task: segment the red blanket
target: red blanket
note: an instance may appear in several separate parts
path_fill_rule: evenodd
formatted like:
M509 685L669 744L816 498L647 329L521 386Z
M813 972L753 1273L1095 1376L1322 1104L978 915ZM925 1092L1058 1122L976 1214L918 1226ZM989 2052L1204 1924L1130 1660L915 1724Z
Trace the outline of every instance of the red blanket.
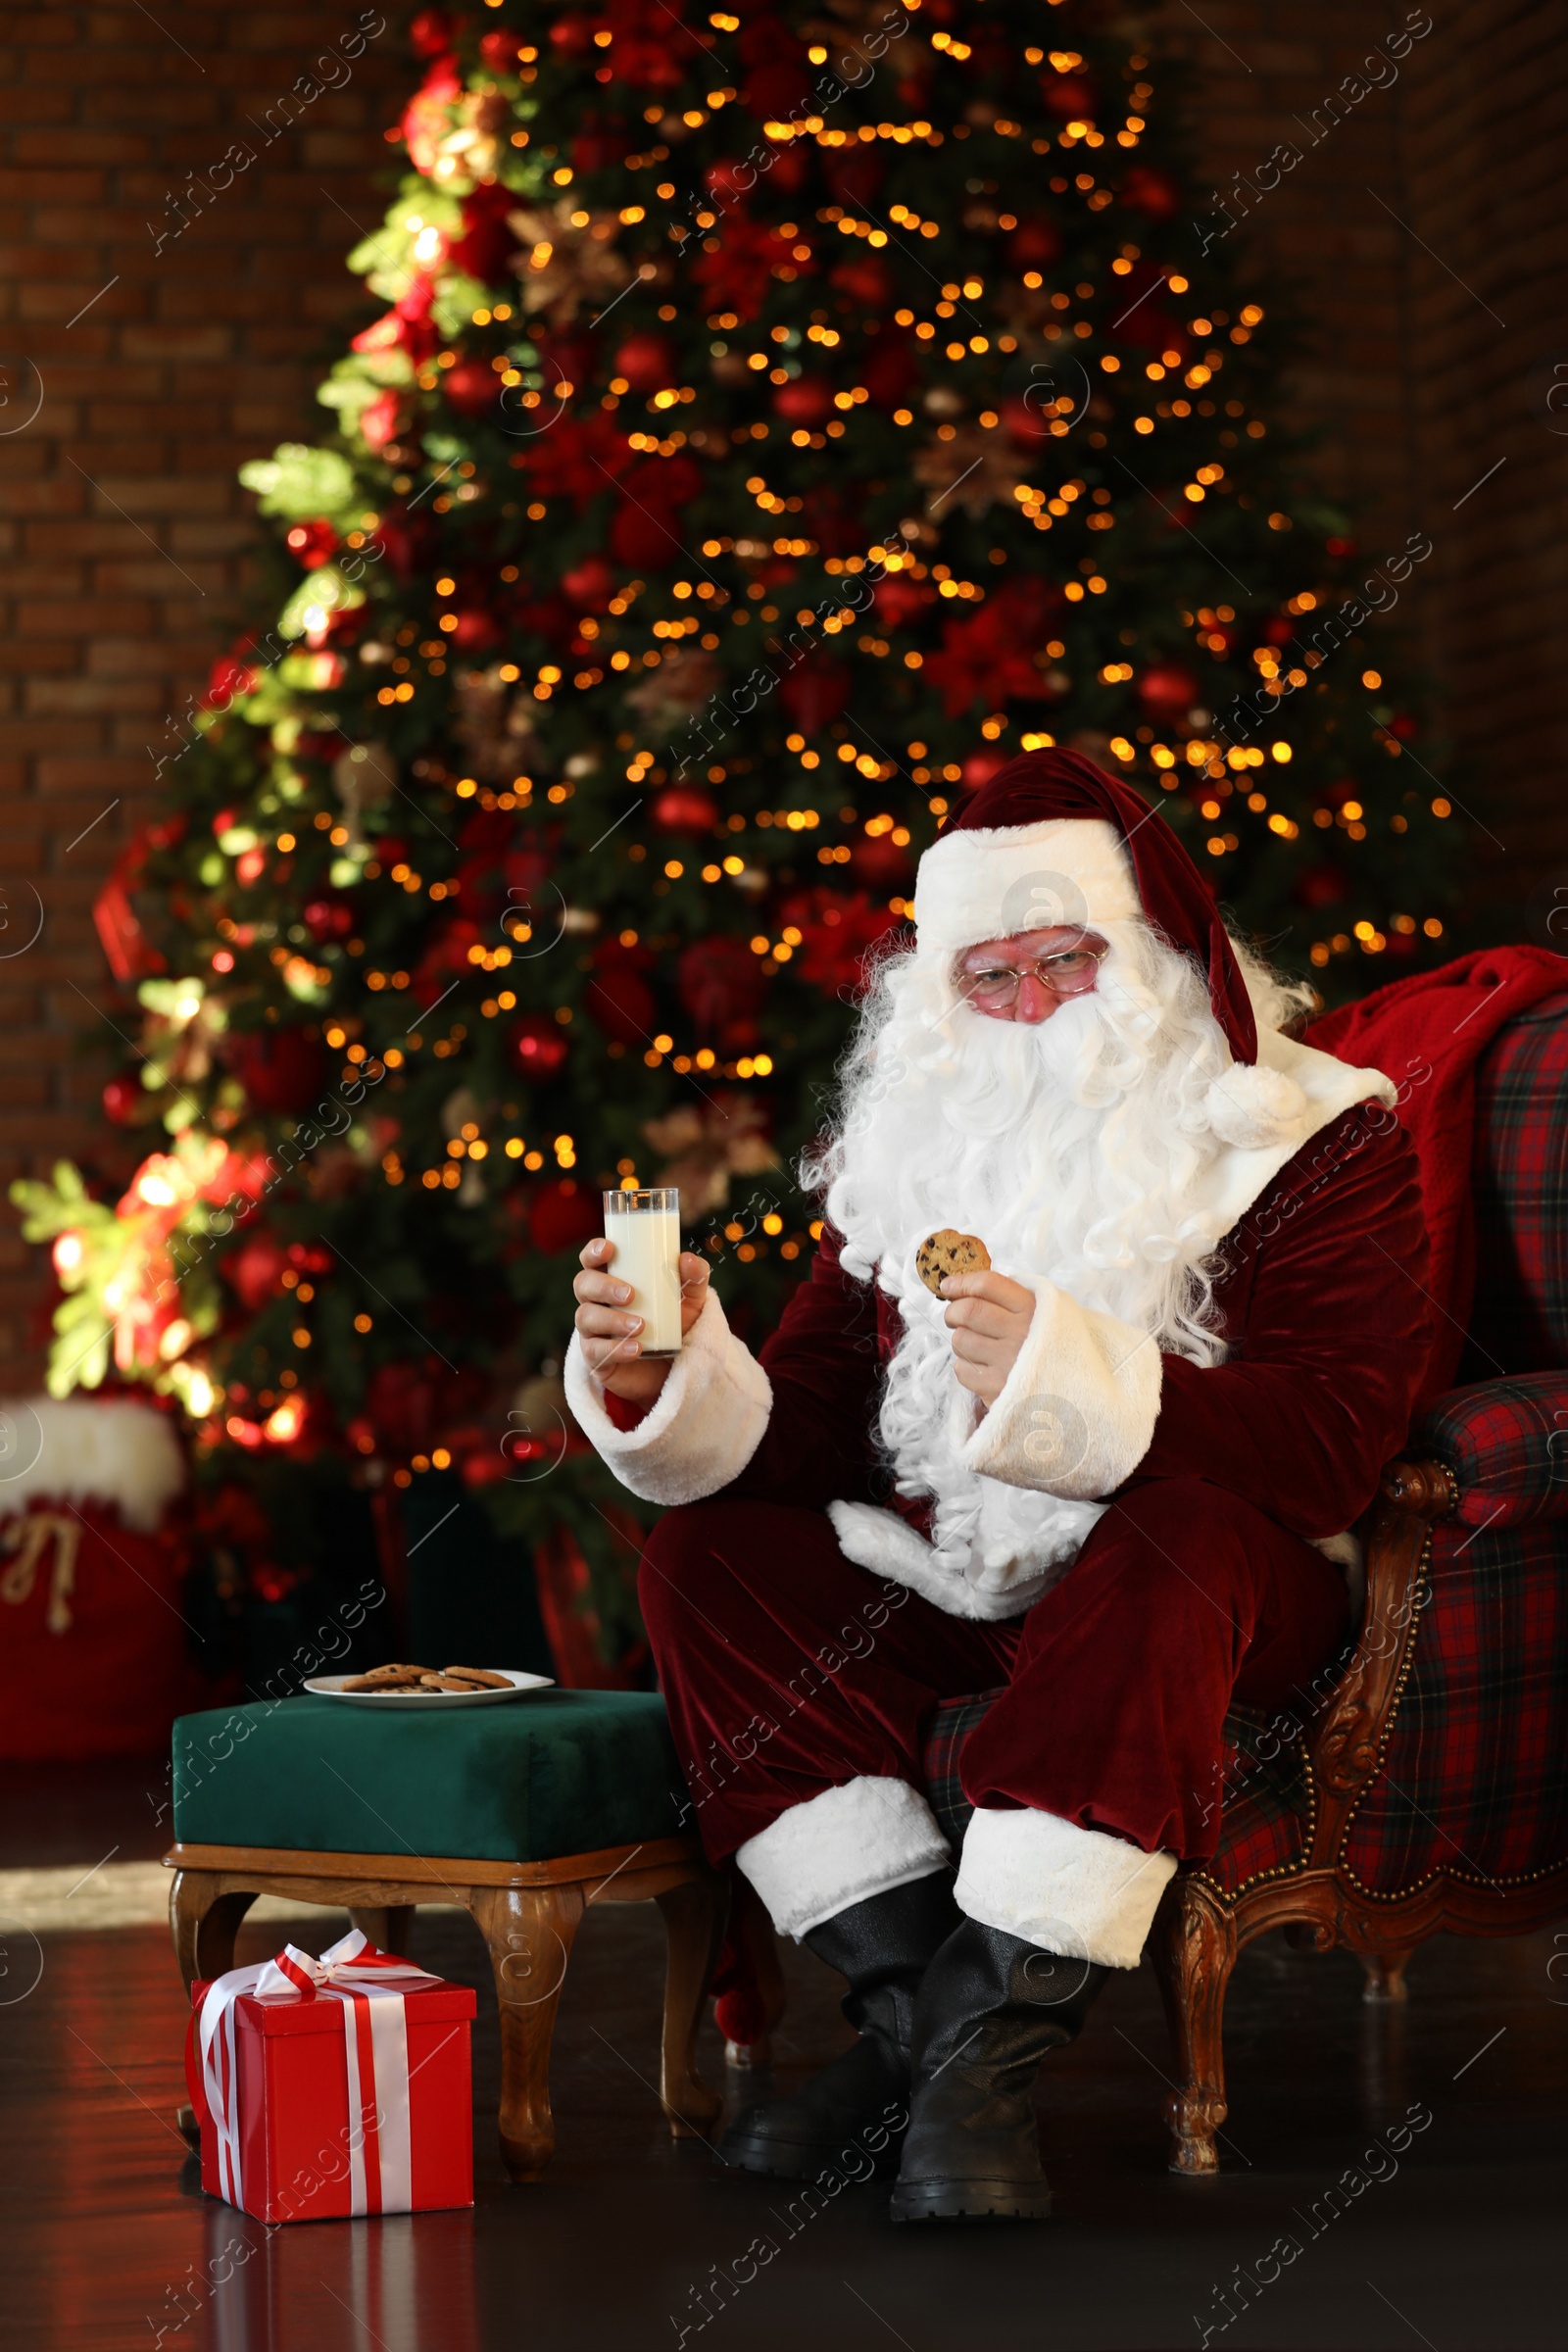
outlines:
M1443 1316L1417 1399L1418 1409L1452 1385L1462 1349L1473 1294L1475 1254L1470 1187L1477 1061L1501 1029L1540 1000L1568 990L1568 958L1529 945L1479 951L1429 973L1398 980L1312 1024L1305 1042L1355 1065L1375 1067L1394 1080L1399 1091L1399 1118L1411 1137L1418 1157L1431 1248L1430 1286Z

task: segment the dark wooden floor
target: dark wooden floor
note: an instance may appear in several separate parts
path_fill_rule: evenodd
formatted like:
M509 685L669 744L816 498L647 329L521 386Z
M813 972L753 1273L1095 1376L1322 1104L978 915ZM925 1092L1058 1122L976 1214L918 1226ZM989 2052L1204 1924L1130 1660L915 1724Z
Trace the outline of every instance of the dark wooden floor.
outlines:
M1354 1961L1258 1946L1243 1960L1231 2003L1232 2110L1225 2172L1207 2184L1168 2177L1158 2114L1168 2048L1149 1972L1115 1980L1079 2046L1052 2064L1042 2097L1043 2142L1056 2191L1056 2219L1042 2228L894 2231L879 2188L856 2185L808 2215L780 2183L727 2175L702 2144L671 2145L653 2095L662 1932L650 1906L591 1915L579 1939L564 2005L554 2076L561 2149L543 2184L510 2186L495 2155L496 2039L484 1990L475 2048L477 2205L469 2212L268 2230L202 2196L172 2118L181 2095L182 2000L167 1940L153 1926L100 1934L0 1932L0 2333L6 2352L114 2352L162 2344L225 2352L470 2352L470 2348L747 2352L1129 2352L1210 2343L1230 2352L1525 2352L1563 2345L1564 2087L1568 2087L1568 1935L1489 1945L1441 1940L1416 1957L1404 2010L1366 2009ZM113 1842L129 1858L158 1850L144 1775L9 1776L0 1867L96 1861ZM794 1997L778 2078L787 2086L843 2042L833 1981L808 1954L791 1954ZM414 1948L431 1968L483 1984L483 1953L466 1919L426 1914ZM1301 2251L1227 2327L1218 2297L1285 2233ZM239 1958L258 1958L287 1936L318 1948L342 1922L324 1914L247 1933ZM1399 2155L1387 2132L1411 2107L1432 2120Z

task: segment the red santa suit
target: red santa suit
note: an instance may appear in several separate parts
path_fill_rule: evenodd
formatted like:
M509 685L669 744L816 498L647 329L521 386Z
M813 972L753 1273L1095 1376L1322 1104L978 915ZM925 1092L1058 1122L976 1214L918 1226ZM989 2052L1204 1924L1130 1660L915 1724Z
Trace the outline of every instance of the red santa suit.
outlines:
M657 1402L641 1412L606 1396L573 1341L565 1374L573 1411L616 1475L637 1495L672 1506L648 1540L642 1602L707 1850L737 1857L782 1931L800 1936L863 1899L944 1868L952 1857L919 1785L922 1724L942 1697L1005 1686L963 1753L963 1788L975 1806L954 1891L968 1917L1048 1950L1120 1968L1136 1965L1161 1890L1178 1864L1213 1851L1225 1715L1232 1700L1269 1709L1304 1691L1347 1635L1355 1603L1353 1527L1400 1441L1432 1331L1417 1174L1385 1079L1259 1027L1233 948L1176 839L1126 787L1060 754L1017 762L974 800L921 861L907 990L951 976L956 954L979 941L1071 920L1111 940L1100 986L1132 1060L1151 1020L1135 980L1139 956L1185 956L1207 983L1201 1018L1161 1082L1196 1140L1172 1137L1185 1244L1209 1269L1203 1331L1152 1329L1094 1302L1148 1275L1053 1259L993 1261L1036 1294L1026 1343L989 1410L952 1385L924 1435L890 1408L908 1323L941 1311L910 1280L910 1254L928 1225L887 1237L873 1265L844 1178L848 1239L829 1221L811 1270L757 1356L733 1335L711 1294ZM973 1011L933 1018L956 1054L974 1051ZM1094 1146L1116 1172L1114 1102ZM909 1079L940 1101L941 1067Z

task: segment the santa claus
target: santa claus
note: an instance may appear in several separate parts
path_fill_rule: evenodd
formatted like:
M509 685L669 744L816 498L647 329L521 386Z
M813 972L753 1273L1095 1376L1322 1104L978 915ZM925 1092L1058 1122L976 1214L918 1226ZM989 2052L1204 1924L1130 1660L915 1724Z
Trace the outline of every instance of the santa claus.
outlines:
M721 2143L733 2165L808 2179L857 2142L899 2163L895 2219L1046 2213L1031 2096L1043 2056L1075 2036L1109 1969L1134 1968L1175 1868L1214 1851L1227 1708L1293 1706L1354 1628L1355 1526L1402 1436L1429 1339L1421 1198L1389 1080L1294 1042L1282 1027L1299 1004L1225 930L1204 882L1160 815L1083 757L1054 751L1018 758L970 799L920 861L913 941L877 969L830 1132L808 1165L825 1219L813 1267L757 1356L730 1330L699 1257L682 1257L685 1345L674 1360L645 1360L608 1242L585 1248L566 1386L577 1418L625 1486L669 1509L647 1542L640 1593L707 1851L735 1859L775 1922L846 1976L858 2042L797 2095L741 2115ZM941 1699L1002 1687L961 1758L972 1818L955 1858L922 1791L921 1729Z

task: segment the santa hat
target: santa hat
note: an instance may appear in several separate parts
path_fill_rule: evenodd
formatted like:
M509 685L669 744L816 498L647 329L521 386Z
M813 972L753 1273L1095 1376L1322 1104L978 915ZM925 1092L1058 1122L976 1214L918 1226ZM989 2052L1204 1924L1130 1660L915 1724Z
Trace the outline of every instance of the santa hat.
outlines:
M1207 883L1162 816L1138 793L1078 753L1054 749L1021 755L971 795L919 863L913 912L920 948L954 956L980 941L1067 924L1090 929L1143 915L1163 939L1206 973L1211 1009L1234 1061L1209 1094L1211 1124L1224 1141L1250 1149L1270 1143L1300 1115L1301 1090L1281 1073L1257 1066L1257 1029L1244 975Z

